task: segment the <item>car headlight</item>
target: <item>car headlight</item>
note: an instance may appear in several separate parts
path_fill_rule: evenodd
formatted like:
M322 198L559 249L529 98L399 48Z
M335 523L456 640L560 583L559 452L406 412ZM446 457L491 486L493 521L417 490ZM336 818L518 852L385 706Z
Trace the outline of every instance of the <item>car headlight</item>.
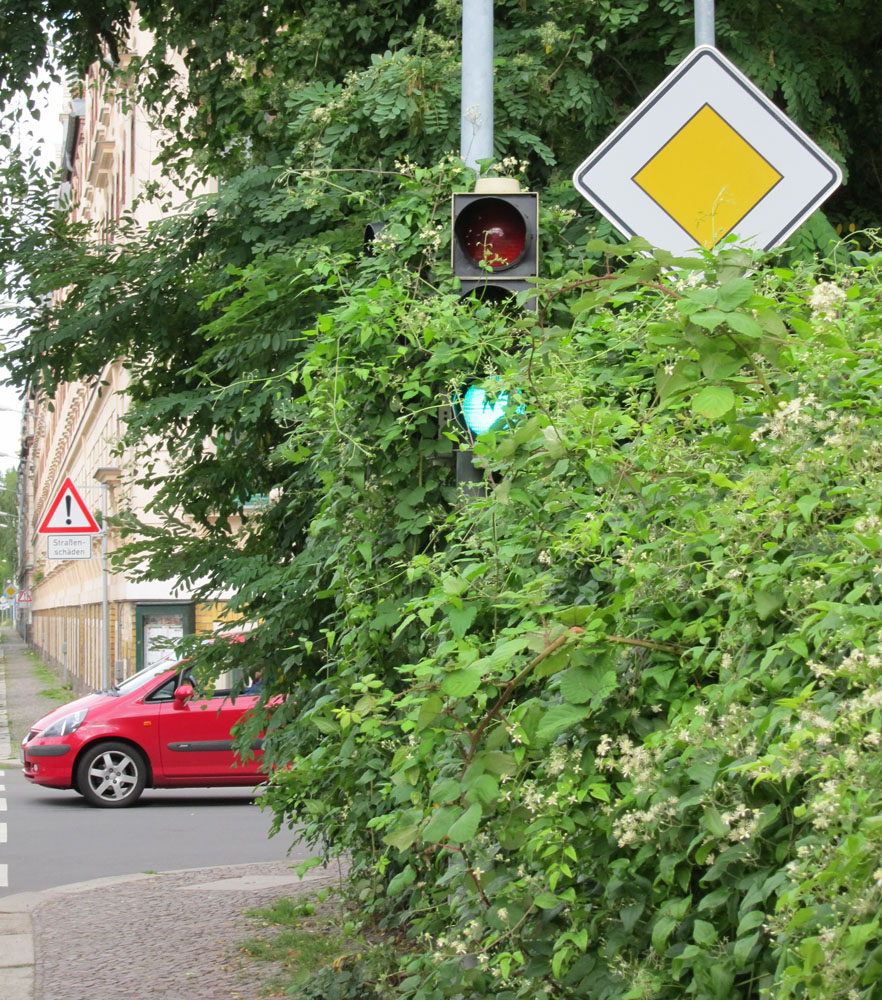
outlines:
M83 709L67 715L51 724L51 725L38 734L41 737L55 737L68 735L76 731L81 725L87 714L88 709Z

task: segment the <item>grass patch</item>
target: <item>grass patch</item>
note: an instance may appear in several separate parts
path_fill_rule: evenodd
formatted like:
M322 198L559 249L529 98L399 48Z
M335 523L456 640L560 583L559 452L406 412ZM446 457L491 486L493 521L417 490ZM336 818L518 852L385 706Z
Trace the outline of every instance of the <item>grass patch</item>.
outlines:
M263 963L274 966L260 991L263 997L318 997L310 987L310 980L331 978L337 982L329 995L351 998L363 995L360 988L366 986L365 974L368 967L376 970L390 963L383 940L376 934L365 934L350 917L338 895L327 888L311 898L282 898L265 908L246 911L246 915L259 924L262 932L241 942L238 947L240 969L246 963Z
M35 652L28 651L28 655L33 662L34 674L39 681L47 686L38 691L38 695L61 703L72 700L74 694L73 687L69 684L62 684L56 674L45 665Z

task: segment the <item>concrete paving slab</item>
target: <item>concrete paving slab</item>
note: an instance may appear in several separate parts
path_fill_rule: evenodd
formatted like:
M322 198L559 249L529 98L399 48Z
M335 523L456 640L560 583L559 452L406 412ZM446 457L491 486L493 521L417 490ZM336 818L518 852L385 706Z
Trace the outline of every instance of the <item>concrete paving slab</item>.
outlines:
M3 1000L34 1000L34 974L33 967L3 969L2 988Z
M0 968L5 968L34 965L34 954L33 939L30 933L24 934L20 933L12 934L7 933L0 936Z
M30 933L30 922L26 916L18 913L5 913L0 910L0 935L9 934Z

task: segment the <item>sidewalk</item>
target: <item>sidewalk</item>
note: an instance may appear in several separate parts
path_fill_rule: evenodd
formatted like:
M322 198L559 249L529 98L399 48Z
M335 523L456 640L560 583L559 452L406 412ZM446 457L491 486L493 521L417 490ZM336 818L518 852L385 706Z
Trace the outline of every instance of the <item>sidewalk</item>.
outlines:
M0 897L0 999L5 1000L145 1000L150 997L179 1000L257 1000L259 984L228 960L237 943L254 933L242 915L244 910L269 904L273 899L338 884L338 870L316 869L300 880L288 861L249 864L104 878L41 891ZM55 706L53 701L38 693L46 684L36 677L24 643L14 631L5 628L0 646L0 875L0 885L6 885L3 846L6 842L6 780L20 780L17 745L31 722Z

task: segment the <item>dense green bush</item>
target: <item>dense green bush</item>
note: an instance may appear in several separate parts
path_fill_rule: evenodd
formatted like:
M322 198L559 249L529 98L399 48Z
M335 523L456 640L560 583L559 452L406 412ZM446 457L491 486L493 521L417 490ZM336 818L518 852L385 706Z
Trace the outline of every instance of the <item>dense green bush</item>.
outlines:
M879 647L882 446L880 438L879 254L842 253L844 263L783 269L728 248L698 264L588 242L584 255L608 262L541 285L539 314L514 317L440 294L426 299L394 275L408 244L404 232L387 259L362 264L392 274L350 291L344 304L320 319L300 372L310 372L310 393L286 409L293 426L285 457L327 464L324 498L302 557L312 564L315 598L330 602L324 673L302 690L297 724L280 729L274 753L284 765L267 794L281 821L302 822L313 839L353 854L362 903L407 918L415 947L400 994L415 997L743 997L873 997L882 966ZM459 432L437 434L434 413L448 375L469 365L487 385L509 392L508 420L474 444L491 484L484 498L457 497L444 461Z

